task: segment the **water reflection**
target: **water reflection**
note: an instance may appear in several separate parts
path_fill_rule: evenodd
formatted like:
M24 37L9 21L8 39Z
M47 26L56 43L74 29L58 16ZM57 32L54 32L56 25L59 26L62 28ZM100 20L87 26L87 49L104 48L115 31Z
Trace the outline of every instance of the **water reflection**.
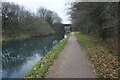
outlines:
M36 37L22 41L18 42L12 42L5 45L3 45L2 52L2 69L3 71L2 76L5 78L19 78L21 77L31 69L35 64L36 63L44 56L45 56L46 53L54 46L64 37L62 33L61 35L55 35L44 37Z

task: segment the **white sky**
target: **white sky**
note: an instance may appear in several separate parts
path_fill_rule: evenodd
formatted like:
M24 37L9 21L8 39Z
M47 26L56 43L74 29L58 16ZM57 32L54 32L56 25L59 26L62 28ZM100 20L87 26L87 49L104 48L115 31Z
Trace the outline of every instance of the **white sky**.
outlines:
M69 19L69 15L65 14L67 13L67 10L65 10L67 6L64 5L68 3L68 0L4 0L2 1L13 2L17 4L22 5L27 9L33 12L36 12L39 7L44 7L48 9L56 12L62 19L62 23L70 23Z

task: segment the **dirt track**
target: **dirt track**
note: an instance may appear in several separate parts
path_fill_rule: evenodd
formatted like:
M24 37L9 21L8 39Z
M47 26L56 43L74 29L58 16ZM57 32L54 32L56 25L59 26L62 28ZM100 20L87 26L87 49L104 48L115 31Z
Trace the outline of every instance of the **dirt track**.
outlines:
M53 67L52 65L48 73L47 78L96 78L95 73L93 72L91 64L86 57L84 52L81 48L81 47L77 41L77 40L76 36L72 33L69 39L67 44L66 45L64 49L59 55L58 59L54 62Z

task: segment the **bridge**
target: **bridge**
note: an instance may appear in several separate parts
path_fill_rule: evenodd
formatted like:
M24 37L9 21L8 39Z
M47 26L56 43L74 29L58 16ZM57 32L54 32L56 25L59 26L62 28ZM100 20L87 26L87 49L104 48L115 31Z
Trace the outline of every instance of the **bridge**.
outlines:
M72 29L71 24L63 24L64 30L68 33L72 31Z

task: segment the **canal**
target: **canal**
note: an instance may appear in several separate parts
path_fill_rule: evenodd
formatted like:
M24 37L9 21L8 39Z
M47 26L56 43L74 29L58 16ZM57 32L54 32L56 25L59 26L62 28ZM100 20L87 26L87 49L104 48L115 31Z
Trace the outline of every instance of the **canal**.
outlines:
M32 38L21 41L11 42L4 45L2 45L2 77L5 78L22 78L28 71L32 69L32 68L37 62L41 60L41 58L45 56L50 49L58 43L60 43L58 42L64 38L64 34L55 34L57 35L52 35L44 37L32 37Z

